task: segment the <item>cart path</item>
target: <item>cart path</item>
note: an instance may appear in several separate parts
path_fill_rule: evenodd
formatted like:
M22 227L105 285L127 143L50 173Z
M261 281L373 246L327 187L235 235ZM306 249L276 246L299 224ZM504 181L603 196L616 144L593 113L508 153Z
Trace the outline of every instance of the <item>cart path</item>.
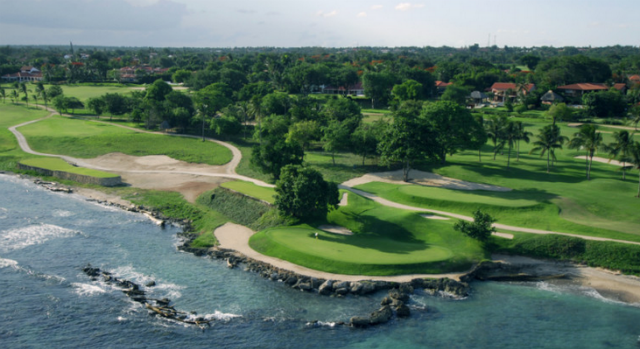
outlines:
M232 151L233 158L226 166L226 173L213 173L197 172L174 170L153 170L131 171L123 171L113 168L105 168L88 164L81 159L71 157L62 155L48 154L36 152L30 148L26 139L16 128L27 125L46 119L56 114L51 108L40 107L52 112L51 114L46 117L34 120L10 127L8 128L16 137L22 150L28 153L36 155L61 158L69 162L77 165L83 167L106 171L113 171L130 173L177 174L196 175L237 179L251 182L257 185L265 187L274 187L274 185L245 176L236 174L235 169L241 160L242 155L239 149L228 143L207 138L207 140L215 142L226 147ZM468 221L474 221L471 217L454 213L406 205L394 202L364 191L356 189L343 183L339 188L350 191L356 194L372 200L386 206L412 211L434 213L440 215ZM544 230L535 229L512 226L501 224L494 224L495 229L499 229L536 234L554 234L580 238L587 240L600 241L608 241L636 245L640 245L640 242L627 241L623 240L588 236ZM142 130L126 126L104 121L97 121L99 122L140 132L167 136L167 134L156 132ZM183 135L168 135L173 136L196 138L201 138L197 136Z

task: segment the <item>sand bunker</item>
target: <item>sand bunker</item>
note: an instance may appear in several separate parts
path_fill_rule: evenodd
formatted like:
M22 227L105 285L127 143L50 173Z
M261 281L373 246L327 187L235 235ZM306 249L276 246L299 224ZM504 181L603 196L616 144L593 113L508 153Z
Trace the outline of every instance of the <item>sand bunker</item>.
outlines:
M422 214L421 216L427 219L442 220L450 220L450 218L440 216L429 214Z
M441 176L433 173L413 170L409 173L410 181L405 183L403 180L403 170L383 172L364 174L366 175L342 183L343 186L352 187L370 182L383 182L397 184L413 184L461 190L475 190L498 191L511 191L512 189L498 186L469 182L447 177Z
M606 158L598 157L594 156L593 159L593 161L603 163L605 163L617 166L623 166L623 163L616 160L610 160ZM585 160L586 156L577 156L574 158ZM624 166L628 166L632 165L628 162L624 164L626 165Z
M318 228L324 231L336 234L345 235L353 235L353 232L346 228L341 226L333 225L322 225L318 227Z
M338 205L339 206L347 206L348 204L348 195L347 193L343 193L342 197Z
M82 159L82 162L89 164L93 167L99 168L103 168L109 171L120 171L124 172L129 171L174 171L187 172L196 174L201 173L204 175L212 173L225 173L227 166L215 166L203 164L188 163L183 161L177 160L164 155L154 155L138 157L119 153L110 153L91 159Z

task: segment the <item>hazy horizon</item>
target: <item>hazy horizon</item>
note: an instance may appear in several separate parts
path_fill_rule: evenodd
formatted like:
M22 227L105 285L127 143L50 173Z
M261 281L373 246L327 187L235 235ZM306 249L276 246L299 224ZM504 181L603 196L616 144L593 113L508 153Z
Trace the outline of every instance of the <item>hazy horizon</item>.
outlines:
M0 0L0 45L67 45L71 40L75 45L94 46L150 47L201 47L206 48L255 47L345 47L363 46L396 47L408 46L461 47L473 45L536 47L639 45L640 41L635 34L640 30L636 16L640 9L640 1L620 0L607 3L591 0L581 2L541 0L533 3L515 0L491 0L481 3L469 0L454 1L443 3L431 1L410 2L383 0L377 1L353 0L348 2L329 0L319 3L308 3L291 0L258 1L254 0L219 1L191 0L26 0L20 1Z

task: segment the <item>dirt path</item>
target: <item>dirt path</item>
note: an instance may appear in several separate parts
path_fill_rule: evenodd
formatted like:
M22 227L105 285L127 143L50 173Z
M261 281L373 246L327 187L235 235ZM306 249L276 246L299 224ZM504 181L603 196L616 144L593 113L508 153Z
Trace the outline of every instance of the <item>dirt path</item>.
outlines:
M594 156L593 161L610 164L613 165L622 167L623 163L616 160L611 160L606 158ZM584 160L588 157L586 156L577 156L574 158ZM631 165L628 161L625 165L625 166L629 166Z
M17 130L20 127L44 120L56 114L54 109L38 106L51 112L49 116L10 127L9 130L15 135L22 150L31 154L50 157L57 157L77 166L110 172L118 174L123 178L124 182L136 187L160 190L181 192L189 202L194 202L196 197L203 192L210 190L226 180L235 179L252 182L260 186L273 187L273 185L248 177L236 174L235 170L242 158L240 150L229 143L207 138L207 140L221 145L229 149L232 153L232 160L227 164L220 166L214 166L202 164L193 164L173 159L166 156L149 156L137 157L119 153L111 153L91 159L82 159L61 155L41 153L31 149L24 135ZM202 137L189 135L167 134L160 132L148 131L104 121L92 120L92 121L123 128L138 132L168 136L192 138L198 139Z
M419 274L395 276L386 276L382 277L359 275L350 275L336 274L318 271L300 266L287 261L261 254L249 247L249 239L255 232L246 227L232 223L228 223L216 229L214 233L219 242L221 247L237 251L252 259L264 262L279 268L287 270L310 277L344 281L377 280L383 281L408 282L416 278L449 278L459 280L459 277L468 273L436 274Z

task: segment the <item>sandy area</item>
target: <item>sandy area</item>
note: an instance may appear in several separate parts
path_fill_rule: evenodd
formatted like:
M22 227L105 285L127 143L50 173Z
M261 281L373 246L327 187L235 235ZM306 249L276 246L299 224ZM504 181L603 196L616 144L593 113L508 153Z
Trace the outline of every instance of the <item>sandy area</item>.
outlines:
M91 159L82 159L83 162L96 168L100 167L112 171L122 172L139 171L171 171L188 172L196 174L200 173L204 175L214 173L226 173L226 166L215 166L203 164L197 164L176 160L164 155L155 155L138 157L128 155L121 153L110 153Z
M510 188L464 181L452 178L441 176L433 173L415 170L411 170L409 174L410 176L409 182L403 182L403 170L391 171L366 174L363 176L346 181L341 185L348 187L352 187L370 182L383 182L397 184L413 184L462 190L476 190L499 191L511 191Z
M319 229L328 232L336 234L345 235L353 235L353 232L346 228L341 226L333 225L321 225L317 228Z
M616 160L610 160L607 158L600 157L594 156L592 161L603 163L605 163L617 166L623 166L622 162L620 162ZM577 156L574 158L585 160L586 156ZM630 166L631 164L627 162L624 166Z
M381 277L358 275L347 275L328 273L307 268L276 258L260 254L249 247L248 240L255 232L246 227L232 223L228 223L215 230L214 234L220 243L220 247L234 250L239 252L250 258L270 264L276 267L311 277L343 281L377 280L401 282L408 282L415 278L423 278L427 277L434 278L442 278L446 277L457 280L466 273L452 274L442 274L406 275Z
M512 240L514 237L514 235L512 234L497 232L495 232L491 235L503 238Z
M548 283L560 286L581 286L587 288L591 288L598 292L602 297L612 300L628 303L635 303L640 305L640 278L633 276L624 275L614 272L598 268L593 268L576 265L570 263L538 260L526 257L517 256L493 255L492 260L500 260L508 263L525 267L533 273L537 272L549 275L554 274L566 274L569 278L546 281Z
M348 193L343 193L343 194L339 203L338 206L347 206L348 204Z
M421 216L427 219L440 220L450 220L450 218L431 214L422 214Z

